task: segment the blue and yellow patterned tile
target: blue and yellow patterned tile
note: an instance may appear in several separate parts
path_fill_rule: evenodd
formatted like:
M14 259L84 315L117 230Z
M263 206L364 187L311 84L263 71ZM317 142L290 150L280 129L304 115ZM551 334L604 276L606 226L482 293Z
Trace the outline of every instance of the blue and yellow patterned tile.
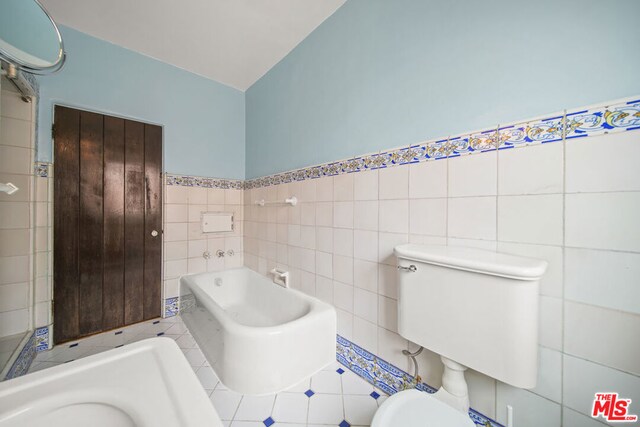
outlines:
M405 148L401 149L398 154L399 155L398 164L404 165L406 164L417 163L422 155L422 150L419 145L415 145Z
M408 163L415 163L422 162L428 160L428 157L426 152L427 148L427 147L426 143L422 143L420 144L412 145L410 148L411 152L412 151L411 155L413 155L412 161Z
M527 130L528 123L521 123L519 124L500 127L498 130L498 139L499 149L505 149L523 146L534 142L528 137Z
M34 165L34 173L37 177L41 177L45 178L49 177L49 170L50 164L48 163L40 162L36 162Z
M441 139L443 140L430 141L425 144L425 156L426 160L435 160L444 159L448 157L451 152L451 148L448 139Z
M529 122L526 128L527 137L531 142L528 144L534 144L555 142L563 140L563 125L564 119L563 114L551 117L540 120Z
M25 345L21 350L18 356L7 373L4 379L6 380L19 377L26 374L36 356L36 340L35 333L32 333L29 339Z
M390 150L382 152L381 152L377 155L376 159L378 167L381 168L385 168L394 165L393 161L394 157L394 151L396 150Z
M36 352L47 351L50 347L50 335L49 333L50 329L49 325L44 327L37 328L34 332L35 340Z
M496 150L498 146L498 142L499 138L498 131L497 127L480 132L472 133L469 138L469 144L474 153L485 152Z
M173 297L165 299L164 310L164 317L172 317L177 315L179 311L179 297Z
M385 157L386 157L384 153L376 153L365 157L364 162L366 169L372 169L370 170L378 169L384 167L386 162Z
M567 113L566 129L566 137L567 139L601 134L640 129L640 100L634 100L603 107L577 111L572 111Z
M470 144L470 134L465 136L457 136L449 139L448 143L448 147L449 153L448 157L452 157L469 154L474 151Z
M417 380L409 374L342 337L338 335L336 342L336 359L344 366L371 384L390 395L405 390L414 388L427 393L434 393L438 390L421 381L419 376ZM476 424L484 427L488 426L495 427L505 427L494 420L470 408L469 416Z

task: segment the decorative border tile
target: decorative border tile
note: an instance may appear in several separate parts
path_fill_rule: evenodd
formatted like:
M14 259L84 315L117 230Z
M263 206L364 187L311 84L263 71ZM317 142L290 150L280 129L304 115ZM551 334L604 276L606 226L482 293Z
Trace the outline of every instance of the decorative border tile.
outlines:
M50 330L51 326L46 326L44 327L36 328L34 333L35 339L36 352L46 351L50 349Z
M17 359L16 359L6 375L4 379L5 380L16 378L26 374L36 356L36 342L35 333L32 333L28 341L21 351Z
M178 314L179 310L179 297L173 297L165 299L164 304L164 318L176 316Z
M580 137L597 135L619 131L627 131L640 129L640 99L601 108L597 108L567 113L565 126L567 139Z
M34 166L34 173L37 177L41 177L45 178L49 177L49 170L50 164L48 163L36 162Z
M416 378L382 359L367 351L337 334L336 347L336 358L340 363L371 384L377 387L390 395L400 391L414 388L431 394L436 393L436 389L421 381L420 377ZM469 409L469 416L476 424L481 426L504 427L503 425L473 409Z
M310 167L244 181L244 189L260 188L289 182L363 171L479 153L525 146L563 141L564 139L640 129L640 98L626 102L621 102L589 109L583 109L540 119L534 119L511 125L507 125L453 136L443 139L428 141L418 144Z
M239 180L233 180L212 178L182 175L166 174L166 185L210 188L229 189L244 189L243 181Z

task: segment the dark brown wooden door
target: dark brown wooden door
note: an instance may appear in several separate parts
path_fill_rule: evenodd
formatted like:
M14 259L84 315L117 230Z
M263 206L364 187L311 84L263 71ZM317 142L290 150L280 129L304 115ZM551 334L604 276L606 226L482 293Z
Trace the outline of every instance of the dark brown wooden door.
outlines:
M162 193L161 189L162 127L60 106L55 106L54 156L55 165L54 182L54 340L56 344L103 331L161 316L161 257Z

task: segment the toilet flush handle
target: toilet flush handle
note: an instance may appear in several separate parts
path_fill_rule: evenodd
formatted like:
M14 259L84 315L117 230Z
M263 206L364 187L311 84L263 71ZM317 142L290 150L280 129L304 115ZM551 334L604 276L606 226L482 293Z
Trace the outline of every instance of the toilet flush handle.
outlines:
M415 265L411 265L407 267L398 265L397 268L398 270L410 272L415 272L417 271L417 267Z

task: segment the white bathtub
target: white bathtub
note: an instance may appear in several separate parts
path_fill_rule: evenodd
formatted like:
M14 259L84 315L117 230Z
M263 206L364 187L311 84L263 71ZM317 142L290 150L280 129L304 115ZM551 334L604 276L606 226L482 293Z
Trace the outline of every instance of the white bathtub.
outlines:
M202 387L181 351L174 341L166 338L152 338L40 371L0 383L0 427L44 426L49 427L155 427L159 426L184 427L222 427L222 423Z
M244 267L217 273L206 273L181 277L181 316L222 383L230 389L243 394L263 394L279 392L296 384L335 361L336 331L336 313L332 306L298 291L281 287L255 272Z

